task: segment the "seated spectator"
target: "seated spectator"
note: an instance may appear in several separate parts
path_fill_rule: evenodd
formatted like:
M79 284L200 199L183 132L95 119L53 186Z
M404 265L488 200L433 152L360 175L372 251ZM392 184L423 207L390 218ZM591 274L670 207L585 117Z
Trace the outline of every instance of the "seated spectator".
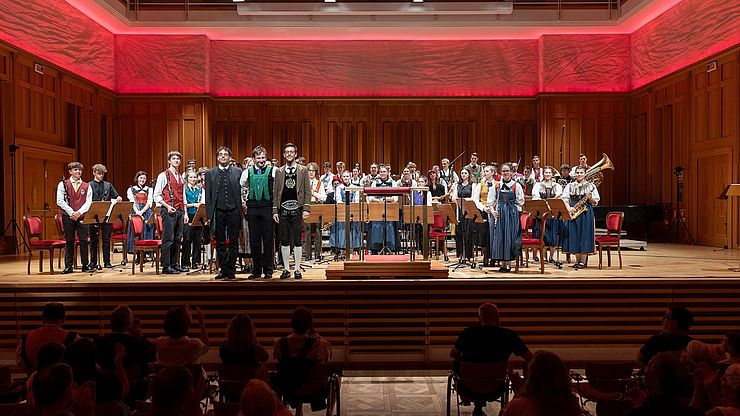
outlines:
M727 369L722 377L721 384L721 403L717 406L707 412L705 416L740 416L740 364L733 364Z
M688 344L693 339L688 334L689 329L693 322L693 317L689 310L683 307L677 306L672 306L666 310L666 314L663 318L663 331L660 333L651 337L641 348L638 354L637 361L644 367L657 353L664 352L676 352L684 350Z
M722 350L722 346L708 344L698 340L693 340L688 343L686 348L681 354L681 360L690 372L694 372L697 367L704 364L711 368L717 368L719 362L725 358L725 354Z
M95 416L94 384L89 382L79 387L74 384L72 368L65 364L59 363L53 365L39 373L33 387L40 416Z
M450 357L454 359L453 370L458 371L460 361L478 363L495 363L508 361L512 353L522 358L526 361L532 360L533 355L524 342L513 330L500 326L500 316L497 306L491 303L484 303L479 308L479 317L480 325L472 326L464 329L457 339L450 353ZM476 402L474 408L473 415L484 415L483 408L486 402Z
M151 386L151 411L150 416L201 416L200 401L201 393L205 387L205 383L194 384L194 378L190 371L186 368L182 366L171 366L160 370L155 377Z
M37 371L31 374L26 381L27 391L26 400L29 405L35 407L36 405L35 398L33 392L33 388L35 380L38 374L51 366L55 364L62 363L67 349L61 344L53 342L45 343L38 351L37 358Z
M219 355L222 362L228 365L237 365L250 367L256 369L269 359L269 354L261 345L257 343L256 332L253 322L249 316L245 314L237 314L230 322L226 331L226 337L219 350Z
M65 358L66 363L73 369L75 382L80 385L92 380L95 384L96 403L103 403L121 399L128 394L128 382L123 365L124 347L120 344L116 344L114 362L109 368L103 367L98 368L96 361L97 355L93 341L87 338L80 338L71 345L67 351Z
M528 376L522 388L517 395L505 408L504 416L577 416L583 414L578 399L572 391L569 373L564 363L556 354L546 351L538 351L533 357L528 366Z
M292 416L291 412L285 408L283 404L268 385L264 381L253 379L247 383L241 397L240 404L240 411L239 416Z
M166 335L157 339L155 343L157 347L157 363L162 366L168 367L173 366L190 366L196 363L200 357L206 354L208 350L208 335L205 326L203 312L198 308L195 309L198 319L200 328L200 339L193 339L187 336L191 325L191 311L190 306L171 308L167 313L164 322L164 330Z
M740 364L740 332L727 332L723 337L721 344L721 348L725 355L725 357L720 363L724 365Z
M292 333L286 337L276 338L274 342L273 352L274 358L278 361L276 374L272 384L278 392L290 401L289 397L291 393L309 381L311 369L317 364L326 364L331 357L331 347L329 343L314 331L312 312L303 306L294 310L291 320ZM327 382L311 402L311 407L313 411L321 410L326 408L326 398L329 391ZM300 405L296 403L290 403L300 415Z
M691 389L691 378L687 370L676 355L670 352L659 352L650 360L645 368L645 398L633 398L638 406L628 412L626 416L699 416L705 414L700 410L687 405Z
M114 363L116 351L115 344L122 344L125 349L125 355L123 359L123 365L129 379L131 396L133 399L144 400L149 385L146 379L149 374L149 363L156 361L156 347L141 334L140 321L134 319L131 309L124 304L114 309L110 318L111 332L100 336L95 339L95 345L97 352L97 361L102 368L111 369L115 368Z
M63 304L54 302L46 304L42 313L43 325L37 329L33 330L24 338L22 338L18 349L17 364L26 370L29 374L37 368L37 354L42 345L51 342L61 344L68 348L78 337L77 333L62 328L65 318L66 312Z

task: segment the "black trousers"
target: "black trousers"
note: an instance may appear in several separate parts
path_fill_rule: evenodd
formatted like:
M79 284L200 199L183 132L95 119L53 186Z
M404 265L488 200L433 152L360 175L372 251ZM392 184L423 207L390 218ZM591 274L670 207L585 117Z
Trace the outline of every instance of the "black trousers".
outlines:
M272 216L272 206L266 206L264 207L248 207L247 217L249 226L250 245L253 261L253 273L258 275L263 273L270 276L274 271L273 245L274 243L274 222Z
M238 242L241 225L241 216L240 207L229 210L216 209L215 214L215 237L218 260L222 273L231 276L235 274L235 265L239 246ZM227 238L229 242L228 248L226 242Z
M84 225L77 221L72 221L68 215L62 215L64 235L66 243L65 248L65 268L73 268L74 256L75 232L79 239L79 243L82 265L87 266L89 262L88 251L88 238L89 230L88 225Z
M278 229L279 239L281 246L302 247L301 236L303 224L302 215L303 211L302 209L298 209L291 211L280 209Z
M204 228L204 226L194 227L190 224L184 224L183 231L183 239L181 257L181 265L189 267L193 267L201 262L202 233Z
M475 224L473 220L464 218L457 224L455 237L456 245L456 250L458 258L472 259L473 250L473 228Z
M104 264L110 264L111 260L111 244L112 224L108 223L101 224L89 225L90 247L90 262L91 266L100 264L99 261L99 257L98 253L100 232L102 227L102 251Z
M178 265L180 249L180 244L182 237L184 223L183 218L184 210L178 210L174 213L170 214L166 208L161 208L162 225L161 264L162 268L172 267Z

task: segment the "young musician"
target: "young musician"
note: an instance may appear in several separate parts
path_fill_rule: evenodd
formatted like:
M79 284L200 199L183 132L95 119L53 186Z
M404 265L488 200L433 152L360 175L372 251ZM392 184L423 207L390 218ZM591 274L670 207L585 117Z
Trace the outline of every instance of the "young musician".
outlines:
M264 270L265 279L271 279L274 270L273 245L274 223L272 215L274 180L274 169L267 165L266 151L264 147L258 146L253 149L254 165L242 173L240 181L243 193L247 195L246 203L247 207L247 218L249 225L250 247L253 260L253 271L248 279L258 279Z
M437 171L433 169L429 170L427 174L429 183L428 182L429 190L430 194L434 202L441 202L442 198L447 194L447 187L440 179Z
M246 221L247 215L247 205L246 207L247 196L242 188L240 193L240 197L242 213L242 219L240 229L238 256L242 261L242 273L252 273L252 267L251 260L249 260L249 264L246 263L247 259L251 259L251 252L248 221ZM250 156L243 159L241 166L243 172L255 164Z
M544 177L544 169L540 166L541 162L539 156L535 155L532 160L532 165L531 172L529 176L533 181L533 183L537 183L543 181Z
M478 154L474 151L470 156L470 163L463 168L467 169L470 174L478 180L481 178L482 170L481 166L478 163Z
M297 281L303 277L300 269L302 254L301 232L303 228L303 221L309 218L311 191L310 181L306 167L296 164L295 160L298 150L297 146L291 143L283 145L283 156L286 163L275 171L275 194L273 200L273 219L278 225L279 240L284 270L280 277L282 279L290 279L290 270L289 261L291 245L293 250L295 265L294 277Z
M334 175L331 169L331 162L325 162L323 166L325 172L321 175L320 180L322 182L325 192L328 193L331 188L332 182Z
M162 221L162 235L161 256L162 274L176 274L182 272L188 272L189 268L182 267L178 264L179 260L180 244L186 214L184 210L185 203L184 184L179 172L182 156L179 151L170 151L167 156L168 168L158 175L154 191L154 201L161 205L160 214Z
M383 221L370 221L370 231L368 237L368 246L375 255L383 249L384 235ZM385 221L385 243L390 251L395 252L396 248L396 221ZM379 177L370 187L393 187L394 183L390 175L388 166L381 164L379 167ZM398 203L398 196L368 196L366 200L370 203Z
M458 225L455 232L456 248L458 258L466 260L472 258L473 245L472 232L472 220L465 218L465 213L463 209L463 200L470 197L471 199L475 180L468 170L463 168L460 173L460 182L453 188L452 197L452 202L457 205L457 209Z
M575 167L575 181L568 184L563 191L562 199L571 206L570 211L573 212L573 207L580 201L585 198L586 211L575 219L567 222L567 237L564 242L563 250L568 253L576 253L576 263L572 266L577 269L584 268L589 254L594 252L594 240L595 232L593 208L592 207L598 204L600 197L597 188L591 183L585 180L586 167L580 165Z
M205 192L206 216L214 224L217 255L220 270L215 279L235 279L235 267L238 249L238 242L241 226L242 215L241 196L241 188L239 181L242 175L242 170L237 166L231 165L232 153L228 147L222 146L217 149L218 166L211 169L206 173Z
M474 244L479 247L483 248L484 256L484 265L488 265L489 255L490 250L488 250L490 237L489 224L489 218L487 206L488 194L495 189L495 181L493 177L493 166L486 166L483 170L483 177L480 183L475 185L473 188L471 197L479 211L479 215L483 218L484 223L474 223Z
M314 234L313 247L308 245L308 237L304 243L304 253L307 259L313 259L320 260L322 251L322 223L313 223L311 224L305 224L304 230L307 236ZM307 169L309 178L311 193L311 204L322 204L326 202L327 196L322 182L317 177L319 166L314 162L309 162Z
M89 271L88 244L88 226L80 223L92 203L92 193L89 188L89 184L85 183L81 178L83 166L80 162L72 162L67 165L70 177L61 181L57 187L56 199L62 218L65 241L65 267L62 273L68 274L73 272L73 258L75 239L75 232L79 240L80 252L83 272Z
M507 163L501 166L502 180L488 195L488 204L492 212L495 224L492 229L491 242L491 259L501 261L499 272L511 272L510 263L521 253L522 237L521 230L520 215L524 202L524 195L521 185L512 179L512 165Z
M440 163L441 167L439 174L440 180L446 185L448 189L452 189L454 184L459 183L460 179L458 175L450 166L450 162L448 158L443 158Z
M416 235L416 243L418 252L423 254L423 246L424 242L423 239L422 216L421 211L417 211L416 215L418 219L413 222ZM424 191L413 191L412 196L415 205L420 207L423 205L432 206L433 198L431 190L427 190L424 196ZM427 177L423 176L419 176L417 180L417 187L428 187L430 189ZM433 217L427 219L428 223L433 224Z
M90 246L90 269L96 269L101 270L98 253L99 243L99 237L102 229L102 255L104 262L104 267L108 269L112 269L111 258L111 245L110 240L112 232L112 224L109 222L101 224L92 224L89 226ZM92 201L111 201L120 202L122 199L115 188L112 184L104 180L104 176L107 171L106 167L101 164L97 164L92 167L94 178L89 184L92 191Z
M357 166L353 168L350 180L350 184L353 186L359 186L357 187L363 186L363 178L359 166L358 168Z
M536 182L534 180L532 176L532 168L525 164L523 174L517 178L517 182L521 184L524 190L525 196L532 196L532 191L534 186Z
M589 168L587 160L587 156L585 154L581 153L580 155L579 153L579 164L571 168L569 176L570 176L574 178L576 177L575 171L578 166L582 167L587 171Z
M370 166L370 172L366 175L365 176L363 185L364 187L368 187L372 185L378 178L378 164L373 162Z
M206 224L193 224L198 207L205 202L205 193L200 182L200 178L198 174L195 170L190 170L187 177L187 184L185 187L185 204L187 215L189 222L184 224L182 248L181 265L185 267L197 267L201 262L202 231Z
M570 168L568 164L562 164L560 168L560 174L558 179L558 183L563 187L569 183L573 181L573 179L570 174Z
M337 250L346 249L346 223L344 218L338 218L337 222L332 227L332 231L330 237L330 244ZM340 217L344 212L344 208L339 208L339 206L344 206L347 201L345 188L350 186L351 178L349 172L345 171L342 176L341 180L335 188L334 193L338 210ZM360 224L356 219L351 222L350 235L350 249L355 249L361 247ZM350 193L349 203L359 202L359 192L354 191Z
M128 188L127 193L127 197L129 201L134 203L132 209L131 214L142 216L145 222L141 238L145 240L150 240L154 238L154 225L145 223L152 214L153 194L153 189L146 185L148 181L147 173L143 171L138 171L134 178L134 185ZM134 235L133 230L133 224L129 222L129 227L127 243L127 253L133 254L133 239Z
M554 171L554 167L546 166L543 171L543 176L544 180L535 184L533 189L532 200L542 200L561 197L563 189L555 180L553 176ZM546 221L546 225L544 237L545 246L548 246L550 251L549 262L554 262L553 256L558 242L558 219L551 218ZM535 221L532 234L534 238L539 238L541 231L540 221Z

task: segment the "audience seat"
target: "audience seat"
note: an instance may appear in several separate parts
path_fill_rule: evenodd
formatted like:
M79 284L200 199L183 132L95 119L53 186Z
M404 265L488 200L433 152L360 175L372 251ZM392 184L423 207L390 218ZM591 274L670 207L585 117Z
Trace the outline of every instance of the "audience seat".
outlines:
M30 269L32 258L32 254L34 250L39 252L39 272L43 272L43 255L44 251L49 251L50 271L53 276L54 272L53 262L54 258L54 250L60 250L60 260L63 255L66 243L65 240L46 240L42 239L43 231L43 221L41 217L35 216L23 216L23 220L27 237L29 241L29 252L27 268L27 274L30 274Z
M240 414L240 405L238 402L234 403L226 402L214 402L213 404L214 416L236 416Z
M458 372L452 371L448 375L446 415L450 416L451 412L453 391L455 398L458 416L460 415L460 404L471 404L477 401L483 401L488 402L497 401L501 403L501 409L505 407L509 399L509 386L510 382L507 374L508 362L492 363L482 363L460 362Z
M219 397L221 402L238 402L246 384L252 379L257 377L257 369L247 366L219 364L218 369L218 375Z
M308 404L320 397L326 392L326 416L340 415L341 402L340 398L341 382L341 375L331 370L329 364L325 363L316 363L311 368L309 372L308 381L294 391L290 392L280 391L275 390L277 395L281 398L284 403L294 408L296 416L301 416L303 404ZM336 407L336 413L332 412Z
M596 402L598 404L604 401L621 401L627 399L626 391L628 384L633 378L633 370L636 364L632 361L617 361L613 362L585 362L585 377L573 372L571 374L571 378L576 381L575 386L575 390L581 399L582 405L590 401Z
M603 236L596 236L595 239L599 254L599 269L602 269L602 262L603 248L606 247L607 253L608 267L611 267L611 248L616 247L618 252L619 262L619 268L622 269L621 244L621 234L624 217L624 212L616 211L612 211L607 214L606 219L607 235Z

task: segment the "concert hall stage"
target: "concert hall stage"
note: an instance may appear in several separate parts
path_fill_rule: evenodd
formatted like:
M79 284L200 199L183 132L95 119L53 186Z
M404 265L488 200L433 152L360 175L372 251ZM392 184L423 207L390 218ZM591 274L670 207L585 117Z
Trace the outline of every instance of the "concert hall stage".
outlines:
M26 275L26 257L3 256L0 261L0 353L12 353L18 335L40 324L40 308L49 301L62 301L68 308L67 326L89 336L106 328L110 311L118 304L127 303L143 321L146 336L159 337L165 310L175 305L189 304L204 309L212 344L221 343L227 323L236 312L247 312L255 321L260 341L268 346L273 338L289 332L289 313L299 304L314 309L316 329L334 345L335 359L349 368L401 367L406 368L438 368L448 366L448 351L461 329L475 322L479 303L491 301L500 305L503 324L516 329L532 347L604 351L636 347L660 328L663 309L672 303L685 305L697 315L692 334L699 339L718 340L722 333L740 327L740 273L728 269L740 266L740 252L695 246L650 244L646 251L623 251L623 270L613 254L612 267L598 270L598 256L592 256L588 269L576 270L566 266L560 271L548 263L543 276L539 272L539 264L523 268L520 273L499 274L495 269L451 271L448 279L398 279L335 281L326 279L326 264L307 269L303 281L277 279L256 281L240 278L234 281L214 281L213 274L155 275L152 267L132 277L129 267L116 271L48 275L48 259L39 275L37 257L32 264L32 275Z

